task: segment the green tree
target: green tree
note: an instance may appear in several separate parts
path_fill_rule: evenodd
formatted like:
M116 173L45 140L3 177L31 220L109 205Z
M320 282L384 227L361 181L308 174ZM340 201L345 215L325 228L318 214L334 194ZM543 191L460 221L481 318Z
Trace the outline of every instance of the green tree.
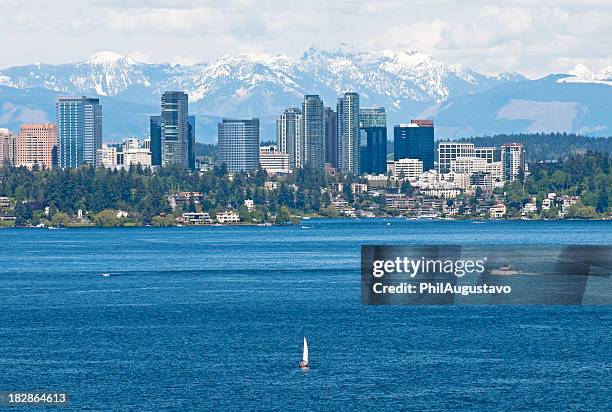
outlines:
M116 211L111 209L106 209L96 214L94 218L94 222L97 226L108 227L122 226L124 221L116 216Z
M289 223L290 219L290 214L288 208L284 206L281 206L277 213L275 223L280 224L285 224Z
M599 192L597 199L596 206L596 212L601 213L605 213L607 210L609 206L609 200L608 193L606 189L607 188L602 188Z
M64 227L70 224L71 220L68 214L67 214L63 212L56 212L53 216L51 220L51 222L52 226L59 227Z

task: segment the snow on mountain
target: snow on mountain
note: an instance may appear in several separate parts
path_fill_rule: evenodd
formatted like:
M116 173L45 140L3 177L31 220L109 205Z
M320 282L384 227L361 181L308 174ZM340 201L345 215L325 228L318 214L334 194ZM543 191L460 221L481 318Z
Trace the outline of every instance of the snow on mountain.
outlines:
M597 83L606 84L612 86L612 66L608 66L597 73L592 72L588 67L582 64L578 64L574 69L569 71L569 77L564 77L556 80L561 83Z
M160 92L166 89L180 87L188 92L193 103L222 90L226 96L248 96L263 84L273 84L283 93L298 95L304 92L337 95L349 90L361 91L366 102L372 97L373 103L401 108L404 101L439 102L451 96L469 92L476 92L508 80L482 75L462 65L448 65L437 61L430 56L422 53L400 50L388 50L373 52L360 52L344 49L329 51L310 48L300 59L266 54L243 54L236 56L223 56L209 63L196 64L192 66L140 63L117 53L109 52L96 53L84 62L52 66L43 64L15 67L0 71L0 84L17 88L39 87L65 93L93 93L103 96L114 96L126 94L125 98L131 99L130 91L139 88L148 90L148 100L158 100ZM141 89L136 95L140 100L144 97Z
M34 64L0 70L0 126L16 127L36 114L37 118L54 118L54 98L59 95L90 95L103 97L106 139L128 134L147 135L148 115L159 112L160 97L164 90L183 90L189 94L190 110L198 119L197 133L200 140L214 140L217 120L222 117L259 117L261 121L261 135L263 139L273 139L275 132L274 119L287 107L300 105L304 94L319 94L327 105L334 107L338 97L345 92L359 92L363 107L383 106L387 108L389 125L403 123L419 115L436 117L440 137L463 133L493 132L485 125L501 123L507 130L524 123L516 113L496 121L499 111L485 116L490 98L498 99L500 109L511 100L547 101L549 94L555 95L560 92L552 86L540 87L538 93L525 99L535 81L529 80L517 73L508 71L492 76L479 73L463 65L443 63L424 53L406 50L359 51L343 45L333 50L310 48L299 58L267 54L225 55L210 62L191 65L151 64L143 63L113 52L98 52L83 62L56 65ZM560 86L564 84L601 83L612 85L612 66L594 74L584 66L579 66L568 75L557 75L549 81ZM598 89L604 95L595 103L588 103L588 96L580 90L572 90L572 101L583 102L575 106L580 113L590 107L592 112L608 94ZM580 120L586 117L577 114L574 121L591 128L608 124L605 115L597 115L587 122ZM476 129L468 129L475 119L484 123ZM502 95L486 93L504 87ZM465 121L468 127L456 126ZM445 121L448 132L444 133ZM490 96L483 100L479 96Z

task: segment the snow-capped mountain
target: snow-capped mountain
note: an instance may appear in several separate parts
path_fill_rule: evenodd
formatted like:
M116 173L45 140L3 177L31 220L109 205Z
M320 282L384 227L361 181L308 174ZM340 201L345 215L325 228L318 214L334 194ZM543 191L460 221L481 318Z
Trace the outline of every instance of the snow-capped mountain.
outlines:
M584 65L580 64L568 73L570 76L561 78L557 80L558 82L573 83L597 83L606 84L612 86L612 66L608 66L597 73L592 72L589 68Z
M101 52L93 55L85 62L57 65L36 64L12 68L0 71L0 85L18 88L39 87L60 92L96 94L102 96L115 96L127 94L134 88L149 89L152 99L157 100L163 90L179 87L187 91L192 102L205 99L217 91L227 88L225 95L244 98L260 84L275 85L289 93L301 94L305 91L338 94L351 90L361 91L365 100L382 100L394 101L394 107L401 108L401 101L442 101L454 95L480 91L502 82L521 80L523 76L503 74L493 77L480 74L462 65L449 65L436 61L430 56L422 53L399 50L388 50L377 52L355 52L342 49L328 51L311 48L299 59L292 59L286 56L243 54L236 56L224 56L212 62L189 66L140 63L122 55L110 52Z
M441 63L427 54L406 50L356 51L343 46L334 50L309 49L299 58L266 54L245 54L221 57L211 62L192 65L146 64L112 52L95 53L85 62L58 65L34 64L0 70L0 126L17 127L20 122L54 119L54 98L59 95L88 95L101 97L104 111L104 136L109 140L132 134L147 136L148 116L159 111L161 93L166 90L183 90L190 95L190 112L198 116L198 139L210 141L216 137L216 123L220 117L258 116L262 121L262 139L274 139L274 120L286 107L300 105L304 94L315 93L321 95L327 105L334 107L338 96L347 91L359 92L362 106L383 106L387 108L389 124L402 123L420 114L435 116L440 106L449 113L447 103L458 97L478 95L504 85L520 84L529 80L514 72L503 72L495 76L481 74L463 65ZM584 75L565 76L568 82L589 77Z

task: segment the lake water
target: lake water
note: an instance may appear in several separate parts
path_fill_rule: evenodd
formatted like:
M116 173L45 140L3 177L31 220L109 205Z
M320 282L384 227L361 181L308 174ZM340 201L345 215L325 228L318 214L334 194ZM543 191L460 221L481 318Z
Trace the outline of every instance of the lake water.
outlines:
M563 410L610 410L612 373L612 306L365 306L360 304L359 252L361 244L530 244L612 244L612 222L455 222L376 220L310 220L290 227L137 228L44 230L40 229L0 229L0 391L65 390L70 396L69 409L154 411L159 410L261 409L358 410L513 410L528 409ZM311 368L307 373L297 369L304 334L309 339Z

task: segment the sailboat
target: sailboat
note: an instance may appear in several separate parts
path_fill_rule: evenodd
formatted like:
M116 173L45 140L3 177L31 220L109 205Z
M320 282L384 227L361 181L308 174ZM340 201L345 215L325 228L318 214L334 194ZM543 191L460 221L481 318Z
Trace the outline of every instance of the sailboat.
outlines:
M309 368L308 359L308 346L307 342L306 337L304 337L303 350L303 355L302 359L299 363L299 365L298 365L300 369L305 369Z

